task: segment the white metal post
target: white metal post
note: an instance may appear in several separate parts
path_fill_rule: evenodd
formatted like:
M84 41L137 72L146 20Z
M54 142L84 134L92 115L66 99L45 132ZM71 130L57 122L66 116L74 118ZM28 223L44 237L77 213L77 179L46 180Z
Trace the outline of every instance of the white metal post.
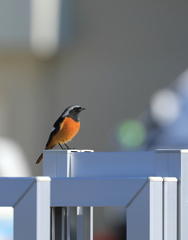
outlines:
M178 214L177 213L178 217L177 223L178 227L177 232L178 230L178 240L187 240L188 232L188 200L187 202L188 196L187 192L188 180L188 150L184 149L186 150L157 150L156 153L156 173L158 176L167 177L176 177L178 180L177 186L178 188L177 193L178 191L178 201L177 199L178 206L178 210L177 208Z
M29 188L21 197L14 206L14 240L35 240L33 239L40 240L50 240L50 177L36 177L34 182Z
M149 177L148 182L138 194L127 206L127 240L133 240L137 239L144 240L163 240L163 229L162 225L163 217L163 200L162 196L163 192L163 187L162 183L163 179L160 177Z
M93 213L93 207L90 207L90 240L93 240L93 216L94 218Z
M77 207L77 240L84 240L84 207Z
M177 240L177 178L170 177L166 177L163 179L164 183L164 240Z

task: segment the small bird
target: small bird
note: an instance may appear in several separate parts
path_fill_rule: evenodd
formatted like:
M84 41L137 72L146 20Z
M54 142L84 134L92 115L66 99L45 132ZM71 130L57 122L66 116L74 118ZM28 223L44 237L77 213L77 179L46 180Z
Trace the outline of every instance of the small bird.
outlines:
M72 140L72 139L78 132L80 128L80 120L78 117L80 112L86 109L76 105L66 108L65 110L57 120L54 124L50 135L46 145L45 150L47 150L51 149L58 144L59 144L62 149L65 149L60 145L63 144L68 148L66 149L70 149L66 143ZM43 153L42 153L36 162L36 164L40 163L42 161L43 157Z

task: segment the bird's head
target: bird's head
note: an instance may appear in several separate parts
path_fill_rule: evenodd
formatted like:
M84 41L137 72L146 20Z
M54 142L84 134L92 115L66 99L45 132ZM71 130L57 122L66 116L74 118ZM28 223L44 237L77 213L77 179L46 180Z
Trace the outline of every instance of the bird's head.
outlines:
M79 120L78 116L81 111L86 109L81 107L82 106L76 105L72 105L74 106L71 106L65 109L66 110L62 113L62 117L70 117L76 121L80 121Z

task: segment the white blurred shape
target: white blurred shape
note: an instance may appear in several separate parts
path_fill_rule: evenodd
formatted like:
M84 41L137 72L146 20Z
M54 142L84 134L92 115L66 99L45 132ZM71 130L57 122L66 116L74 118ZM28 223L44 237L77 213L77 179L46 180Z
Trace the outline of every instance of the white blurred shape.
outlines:
M27 159L22 149L18 143L11 139L7 138L0 137L0 176L3 177L18 177L31 176L31 172L29 166L27 162Z
M13 240L13 213L14 211L12 207L0 207L0 240Z
M11 207L0 207L0 220L2 219L6 220L4 219L12 219L13 215L13 208Z
M164 89L157 91L152 97L150 105L152 118L153 118L153 121L162 126L172 123L176 120L179 115L180 111L181 103L177 94L174 92L168 89Z
M32 48L34 54L41 58L47 59L55 55L57 52L59 44L59 40L60 20L60 9L61 1L59 0L31 0L31 34L30 38L31 44L31 50Z

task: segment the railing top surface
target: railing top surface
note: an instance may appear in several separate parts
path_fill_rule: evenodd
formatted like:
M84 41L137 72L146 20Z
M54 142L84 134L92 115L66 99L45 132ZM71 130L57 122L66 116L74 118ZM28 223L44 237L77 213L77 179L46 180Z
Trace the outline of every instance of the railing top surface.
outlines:
M158 149L157 148L156 153L188 153L188 149Z
M35 177L0 177L0 206L14 206L18 200L19 199L36 183L43 182L50 182L51 180L51 178L47 176L39 176Z
M102 152L104 151L97 152L93 150L87 149L64 149L66 150L58 149L52 149L50 150L43 150L44 153L61 153L65 154L70 153L85 153L90 152L103 154L110 153L121 153L126 155L127 154L145 153L145 154L153 152L154 153L184 153L188 153L188 149L158 149L151 151L114 151Z
M0 206L16 206L19 201L24 197L27 192L31 190L35 184L42 184L45 182L49 182L51 190L51 206L106 206L123 206L128 204L131 200L144 186L150 182L161 182L164 180L160 177L100 177L80 178L76 177L70 178L54 177L56 178L42 177L34 177L20 178L10 177L6 178L0 178ZM37 190L35 188L34 192Z
M175 177L180 179L182 171L181 165L182 163L182 159L188 159L188 149L166 149L162 150L150 151L121 152L83 152L86 150L71 150L65 151L59 150L44 150L43 175L53 177L119 177L147 177L151 176L170 177Z
M105 176L103 177L118 176L124 176L128 177L135 176L142 177L155 176L155 152L74 152L70 154L70 151L66 156L65 152L53 150L54 151L44 151L43 170L43 175L47 175L51 177L97 177Z

